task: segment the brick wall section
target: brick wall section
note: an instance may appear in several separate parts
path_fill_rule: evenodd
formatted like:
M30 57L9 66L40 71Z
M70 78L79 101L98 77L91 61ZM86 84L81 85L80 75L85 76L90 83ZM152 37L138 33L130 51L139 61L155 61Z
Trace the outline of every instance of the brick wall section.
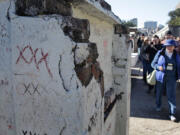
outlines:
M72 11L70 3L64 0L17 0L16 3L16 12L18 15L25 16L34 16L46 14L59 14L65 16L70 16L72 15Z

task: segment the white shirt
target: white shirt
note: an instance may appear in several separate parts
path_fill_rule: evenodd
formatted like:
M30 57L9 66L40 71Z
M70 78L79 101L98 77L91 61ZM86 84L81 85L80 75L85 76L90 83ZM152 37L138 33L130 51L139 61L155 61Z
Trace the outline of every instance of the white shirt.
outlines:
M166 56L168 56L171 60L171 58L173 54L174 53L170 53L166 51L168 50L165 51Z

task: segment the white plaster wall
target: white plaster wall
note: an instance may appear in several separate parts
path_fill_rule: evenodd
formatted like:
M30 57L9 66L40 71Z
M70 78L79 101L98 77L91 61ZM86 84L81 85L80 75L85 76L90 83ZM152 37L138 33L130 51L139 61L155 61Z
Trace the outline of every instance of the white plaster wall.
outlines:
M7 15L8 9L10 4L8 0L4 0L4 1L1 0L0 3L0 135L15 135L15 131L14 116L13 104L12 89L12 67L11 60L12 56L11 55L12 49L10 43L10 29L11 31L10 23L7 19Z
M116 117L117 119L116 114L116 103L110 113L110 114L107 119L104 125L105 126L104 129L104 135L115 135L115 130L116 124L115 126L116 122Z
M117 117L116 115L116 111L121 111L114 107L104 126L104 100L101 95L100 86L94 78L91 81L87 88L82 86L74 70L74 55L72 51L75 46L82 46L87 44L74 43L68 36L65 36L61 28L62 16L56 16L22 17L14 15L14 9L10 7L11 13L11 21L8 21L6 17L8 9L10 5L9 1L4 1L0 0L0 26L2 23L0 34L0 79L4 81L0 87L0 135L51 135L113 135ZM81 10L73 8L74 14L73 16L79 18L88 19L90 22L91 31L90 42L95 42L97 45L99 56L97 61L99 62L104 74L104 80L105 92L109 90L113 85L112 83L114 79L112 69L112 64L111 60L113 49L112 51L113 33L113 24L106 22L82 12ZM87 52L82 49L78 54L79 61L83 57L87 57ZM117 45L126 39L124 38L119 41L117 37ZM117 68L119 74L124 73ZM118 56L123 58L128 56L124 55ZM120 51L123 52L128 50L125 49ZM128 88L124 86L120 90L124 88ZM123 42L122 46L126 44ZM122 106L121 107L126 108L126 106ZM128 108L126 112L128 113Z
M112 64L111 60L112 54L112 36L114 31L113 26L113 24L106 22L103 21L98 18L92 16L85 12L81 11L81 9L74 7L73 10L73 16L77 18L88 19L90 23L90 42L93 42L97 44L97 45L99 56L97 61L99 62L104 75L104 86L105 90L104 93L111 89L112 87L112 83L113 79L112 74ZM104 126L104 99L102 99L102 104L101 108L102 114L102 118L101 122L102 126L101 130L103 135L108 134L112 134L114 132L113 128L114 130L115 120L114 122L115 116L114 118L116 112L114 111L113 110L111 115L110 113L110 118L111 123L107 122L106 126L105 124ZM109 127L110 126L106 127L107 125L111 125L110 129L108 129ZM91 134L94 135L96 134Z
M47 17L43 18L19 17L11 22L12 32L12 45L13 49L12 53L13 69L13 93L15 101L15 114L17 129L17 134L22 134L22 131L32 132L38 134L45 134L49 135L54 134L54 135L62 133L70 135L76 133L81 135L82 129L82 121L79 117L82 115L81 96L82 98L81 92L82 88L75 74L74 67L72 49L75 44L66 36L64 34L60 27L61 19L57 20L56 19ZM66 89L66 91L62 84L63 82ZM61 72L61 77L59 72ZM79 89L76 88L79 86Z
M130 107L130 92L131 94L130 88L131 84L130 79L130 64L131 66L130 60L131 52L131 48L126 42L126 36L122 35L122 37L119 37L119 35L114 35L113 38L113 58L117 60L116 64L115 62L113 68L114 85L114 89L115 89L117 94L122 94L122 99L117 101L116 108L116 131L116 135L128 135L129 133L129 125Z
M1 31L1 35L7 32L7 37L2 36L0 37L1 45L1 56L0 69L1 67L0 77L8 81L8 86L4 86L0 85L1 91L0 102L1 100L0 109L0 135L28 135L32 134L45 135L61 135L59 134L71 135L80 134L85 135L89 134L96 135L102 135L102 117L103 112L102 108L103 104L100 87L96 80L92 79L90 83L86 88L82 86L74 70L74 55L72 51L76 44L68 36L64 36L64 33L60 27L62 19L60 16L52 17L45 16L32 18L30 17L21 17L14 15L9 24L6 18L6 11L9 6L8 2L2 2L0 5L2 11L0 15L1 17L0 23L5 25L6 31ZM82 53L80 57L86 56L86 52Z

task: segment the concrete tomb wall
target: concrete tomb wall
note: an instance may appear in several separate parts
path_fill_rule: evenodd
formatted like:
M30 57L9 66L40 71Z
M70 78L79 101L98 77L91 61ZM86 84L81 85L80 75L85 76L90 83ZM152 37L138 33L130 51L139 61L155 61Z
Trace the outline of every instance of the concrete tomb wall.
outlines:
M129 100L130 91L129 74L129 57L130 52L126 34L121 28L119 19L111 13L111 6L102 0L98 1L82 0L84 1L74 0L76 1L56 0L15 0L1 0L0 3L0 135L111 135L128 134Z

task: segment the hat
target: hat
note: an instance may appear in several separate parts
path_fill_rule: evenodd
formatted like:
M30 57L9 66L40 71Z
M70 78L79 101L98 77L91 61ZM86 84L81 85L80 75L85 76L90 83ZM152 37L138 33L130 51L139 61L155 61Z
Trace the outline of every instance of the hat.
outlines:
M166 40L163 46L176 46L176 44L177 44L175 40L169 39L167 40Z
M170 30L166 32L165 35L172 35L172 32Z

